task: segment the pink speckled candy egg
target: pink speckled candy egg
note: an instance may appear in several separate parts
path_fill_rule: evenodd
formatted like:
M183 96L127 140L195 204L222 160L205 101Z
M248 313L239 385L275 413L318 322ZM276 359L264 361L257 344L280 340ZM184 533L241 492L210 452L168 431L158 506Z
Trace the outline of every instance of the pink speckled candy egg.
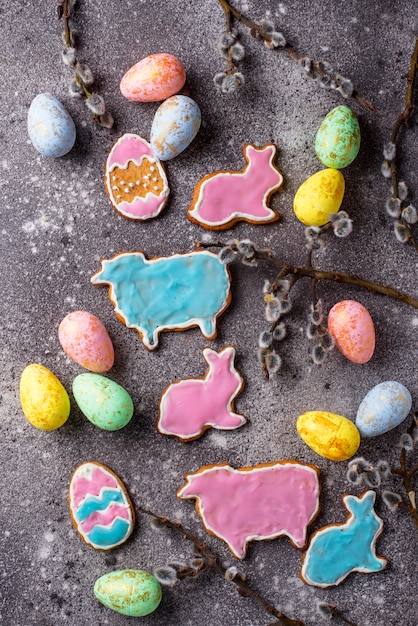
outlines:
M120 89L123 96L130 100L142 102L152 102L161 101L179 92L182 88L186 79L186 74L185 69L181 61L171 54L163 53L158 53L149 56L143 59L130 68L123 77L120 84Z
M328 330L335 340L336 346L345 357L354 363L363 364L369 361L373 354L375 346L375 331L373 321L369 313L365 307L356 301L350 300L346 300L338 303L330 310L328 317Z
M58 332L59 340L65 352L77 363L90 371L97 373L107 372L113 366L114 360L114 351L112 343L107 331L102 323L97 317L90 313L85 311L76 311L67 315L62 321L59 326Z

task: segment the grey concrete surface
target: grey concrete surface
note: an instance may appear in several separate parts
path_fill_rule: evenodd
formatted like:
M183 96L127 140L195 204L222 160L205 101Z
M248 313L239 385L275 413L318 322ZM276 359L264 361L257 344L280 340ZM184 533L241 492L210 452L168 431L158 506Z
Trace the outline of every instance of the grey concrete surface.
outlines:
M144 250L149 257L188 251L204 236L202 229L186 220L185 213L198 178L218 168L242 169L242 145L275 142L279 148L278 164L285 178L283 192L274 196L271 205L283 215L279 223L263 226L240 224L222 235L223 239L250 237L259 247L269 247L292 264L304 262L304 231L292 212L292 199L300 183L322 167L313 152L315 132L327 111L344 102L336 93L320 90L287 55L269 51L239 26L247 53L241 67L248 82L242 91L230 97L217 93L211 77L225 67L216 45L224 26L222 10L215 0L78 2L74 19L79 59L90 64L116 125L111 132L94 125L82 101L71 99L66 90L72 72L60 62L62 26L55 17L55 3L11 0L0 5L1 286L1 392L0 623L6 626L119 626L141 623L145 626L262 626L273 621L255 602L239 596L233 586L211 571L165 590L159 610L143 619L124 617L101 606L91 593L96 579L109 570L131 568L147 569L192 555L192 547L172 532L156 533L140 513L132 539L112 553L95 552L83 543L73 527L67 505L68 483L76 466L94 459L112 468L126 484L134 503L181 521L204 538L224 563L235 563L225 544L205 532L192 504L175 499L185 474L207 464L227 462L238 468L288 458L316 464L321 469L321 512L310 530L346 520L341 495L362 491L346 482L347 462L333 463L318 456L299 439L294 425L299 414L309 410L329 410L354 420L359 402L376 383L393 379L407 385L417 403L417 310L391 299L333 283L318 286L327 310L340 299L355 298L368 308L376 325L377 343L374 356L368 364L358 367L335 350L321 368L311 364L310 345L304 334L310 297L308 281L301 281L295 290L288 337L282 345L283 370L277 378L266 384L256 359L258 334L264 328L261 284L273 273L267 268L232 267L233 304L219 319L215 350L232 343L237 349L237 366L247 383L235 407L248 418L248 424L234 432L208 431L200 440L186 444L157 434L155 426L161 392L173 380L204 375L203 349L208 343L197 329L162 335L160 349L148 354L135 332L124 327L116 318L105 290L89 283L101 260L122 251ZM389 184L380 175L383 145L404 102L407 73L417 30L416 0L362 2L237 0L236 5L258 21L269 13L298 50L314 58L325 59L355 82L356 88L377 105L375 114L350 101L361 125L362 143L358 159L344 171L346 190L343 207L354 219L354 232L345 240L328 239L326 248L315 256L318 267L351 272L417 296L417 257L415 251L396 242L384 206ZM156 105L127 102L119 92L119 81L128 68L143 57L162 50L177 55L187 67L188 91L202 109L203 125L191 147L166 167L172 195L162 216L143 224L126 221L112 209L103 186L103 166L110 147L122 133L134 132L148 139ZM299 578L301 555L286 538L251 544L246 559L238 565L252 585L284 612L310 626L326 623L316 610L319 600L335 605L357 626L417 626L417 530L406 514L387 512L378 489L377 509L386 524L376 550L390 561L386 571L372 575L353 574L338 587L324 590L307 586ZM82 370L61 350L56 331L64 315L83 308L101 317L115 345L116 363L108 376L123 385L134 399L135 414L130 424L119 432L103 432L84 419L71 395L71 382ZM25 419L19 403L19 378L26 365L38 362L53 370L70 393L71 418L61 429L48 433L35 430ZM40 157L30 144L25 126L31 100L41 92L52 92L69 110L77 126L77 144L67 156L57 160ZM401 136L400 167L416 204L418 195L416 117L411 130ZM358 453L374 462L382 458L396 464L403 425L383 436L362 442ZM394 477L384 484L395 491L399 485Z

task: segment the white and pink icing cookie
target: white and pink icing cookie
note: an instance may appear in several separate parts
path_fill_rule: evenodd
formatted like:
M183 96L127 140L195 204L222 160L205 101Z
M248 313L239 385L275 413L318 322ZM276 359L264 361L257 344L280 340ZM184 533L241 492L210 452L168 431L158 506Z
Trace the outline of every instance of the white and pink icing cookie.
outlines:
M89 546L99 550L110 550L120 545L128 539L134 527L135 517L133 506L125 487L120 479L108 468L98 462L85 462L77 468L71 479L68 497L71 517L78 533Z
M212 465L203 467L195 473L186 475L187 482L176 494L181 499L196 499L196 509L207 531L226 542L233 555L241 560L245 557L248 541L272 539L285 535L289 537L293 546L298 549L303 549L307 541L307 527L319 513L319 496L320 492L319 469L314 466L291 460L285 460L246 468L234 469L229 464Z
M276 149L275 144L267 144L262 148L258 148L251 144L246 144L243 149L244 156L247 164L242 172L228 170L218 171L207 175L200 180L195 188L192 203L187 212L188 219L208 230L223 230L229 228L239 221L245 221L255 224L265 224L278 220L281 215L268 207L270 196L279 189L283 182L283 176L275 165Z
M243 388L244 383L242 378L234 366L235 350L233 346L228 346L218 353L210 348L203 349L203 356L210 368L203 379L187 379L176 382L168 386L161 397L159 418L157 425L157 429L161 434L175 436L182 441L190 441L198 438L210 427L225 430L229 430L237 428L246 422L246 417L233 412L233 401Z
M105 187L110 200L116 211L126 218L134 220L147 220L157 216L166 205L169 193L169 189L164 169L160 161L155 155L149 143L139 136L132 134L124 134L113 146L106 161L105 170Z

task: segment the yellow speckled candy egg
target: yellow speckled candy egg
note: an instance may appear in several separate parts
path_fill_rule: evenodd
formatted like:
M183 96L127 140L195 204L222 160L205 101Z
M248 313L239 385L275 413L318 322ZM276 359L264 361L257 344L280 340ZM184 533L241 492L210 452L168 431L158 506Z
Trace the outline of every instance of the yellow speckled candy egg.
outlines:
M351 164L356 157L360 147L360 128L357 118L353 112L349 107L342 105L333 109L326 115L319 128L316 136L315 145L315 150L318 158L326 167L338 169L344 168Z
M69 416L70 410L70 403L68 395L64 387L55 375L47 368L39 364L31 364L25 368L21 375L20 384L20 395L21 405L24 413L29 422L36 428L40 430L48 431L57 429L65 423Z
M297 218L303 223L310 226L321 226L329 222L329 217L331 213L337 213L343 200L345 185L344 177L339 170L329 168L318 172L311 176L300 186L295 195L294 200L294 211Z
M327 459L334 461L342 461L351 458L356 452L360 444L360 433L356 426L348 419L340 415L323 411L311 411L301 414L297 421L297 430L299 435L306 444L319 455Z
M343 355L352 362L359 364L363 364L369 361L374 353L375 345L375 331L373 321L367 309L361 304L353 300L344 300L333 306L328 315L328 329L330 333L334 338L336 346Z

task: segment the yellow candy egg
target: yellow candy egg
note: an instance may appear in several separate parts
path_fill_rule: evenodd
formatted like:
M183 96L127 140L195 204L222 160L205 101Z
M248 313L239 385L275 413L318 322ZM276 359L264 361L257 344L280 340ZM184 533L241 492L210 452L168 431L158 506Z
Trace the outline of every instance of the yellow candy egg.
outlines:
M341 205L344 196L345 182L342 173L338 170L329 168L318 172L311 176L300 186L295 195L294 200L294 211L297 218L303 223L309 226L321 226L329 222L329 217L331 213L337 213Z
M37 429L45 431L55 430L64 424L69 417L70 409L70 403L68 395L64 387L55 375L45 367L39 364L31 364L25 368L21 375L20 384L20 395L21 405L24 413L29 422Z
M356 452L360 444L360 433L356 426L348 419L340 415L323 411L311 411L301 414L297 421L297 430L299 435L306 444L319 455L327 459L334 461L342 461L351 458Z

